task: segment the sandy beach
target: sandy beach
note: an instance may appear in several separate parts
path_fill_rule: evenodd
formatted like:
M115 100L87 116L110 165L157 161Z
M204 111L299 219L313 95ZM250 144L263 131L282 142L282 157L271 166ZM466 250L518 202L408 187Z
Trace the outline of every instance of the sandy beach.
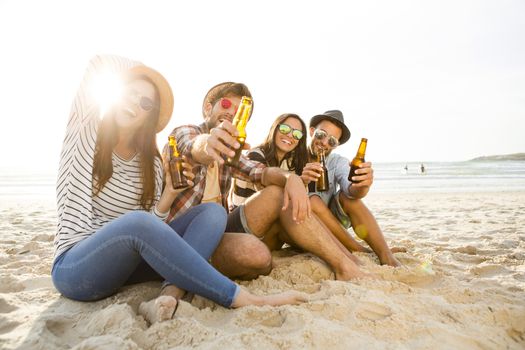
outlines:
M153 282L126 287L117 295L98 302L84 303L64 299L53 287L50 274L56 218L53 199L8 198L0 203L1 220L0 259L0 349L170 349L175 348L234 349L519 349L525 348L525 192L484 193L370 194L365 201L377 218L390 245L407 247L408 252L395 254L405 267L396 269L379 265L375 255L357 254L365 263L364 270L378 275L380 279L345 282L333 281L333 275L323 262L309 254L281 251L274 255L275 267L271 274L241 285L256 293L270 293L293 289L310 293L310 302L297 306L271 307L251 307L229 310L196 296L191 303L182 301L173 320L149 326L137 312L139 302L155 297L161 283Z

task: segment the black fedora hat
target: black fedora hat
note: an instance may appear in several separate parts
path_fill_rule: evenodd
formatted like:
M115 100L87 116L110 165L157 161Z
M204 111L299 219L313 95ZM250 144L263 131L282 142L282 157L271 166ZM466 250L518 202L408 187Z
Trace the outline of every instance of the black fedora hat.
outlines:
M310 127L314 127L319 124L323 120L327 120L334 123L340 127L342 131L342 134L339 140L341 145L348 141L351 135L351 132L345 124L343 115L341 111L337 110L329 110L322 114L316 115L310 119Z

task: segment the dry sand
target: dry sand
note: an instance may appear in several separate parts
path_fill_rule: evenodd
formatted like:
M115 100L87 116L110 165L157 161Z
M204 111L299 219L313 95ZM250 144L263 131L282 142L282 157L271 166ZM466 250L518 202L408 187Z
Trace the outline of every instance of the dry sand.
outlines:
M155 297L160 283L153 282L124 288L121 293L99 302L85 303L70 301L60 296L53 287L50 277L53 238L56 222L54 201L50 199L1 199L0 277L0 349L162 349L198 347L216 349L309 349L313 348L346 349L525 349L525 192L513 193L398 194L370 194L366 201L380 223L390 244L408 248L408 252L395 254L406 267L396 269L378 265L374 255L358 254L365 263L365 270L379 275L382 279L338 283L324 263L309 255L283 251L275 255L275 268L270 275L242 284L254 293L272 293L292 288L310 293L312 301L298 306L272 307L250 307L229 311L197 296L191 303L182 301L174 319L150 327L136 311L140 302Z

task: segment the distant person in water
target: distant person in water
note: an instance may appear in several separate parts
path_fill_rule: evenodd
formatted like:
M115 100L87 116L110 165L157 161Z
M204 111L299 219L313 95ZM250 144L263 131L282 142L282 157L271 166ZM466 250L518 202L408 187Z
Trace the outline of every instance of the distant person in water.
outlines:
M421 173L424 174L425 172L425 167L423 163L422 162L420 169L421 169Z
M405 172L408 173L408 165L406 164L404 168Z

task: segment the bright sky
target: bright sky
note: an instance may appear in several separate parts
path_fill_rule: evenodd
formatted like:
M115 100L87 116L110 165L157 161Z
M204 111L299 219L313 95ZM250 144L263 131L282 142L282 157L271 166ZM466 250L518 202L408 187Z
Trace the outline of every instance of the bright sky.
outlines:
M248 142L254 145L262 141L275 117L286 112L298 113L307 122L314 115L329 109L341 109L352 132L352 139L338 151L353 158L361 137L368 137L367 161L411 161L464 160L483 155L525 152L525 1L443 1L334 1L330 0L202 1L124 1L92 0L80 1L0 0L0 33L1 41L0 76L1 115L0 142L2 166L35 166L52 171L56 169L70 106L89 59L95 54L112 53L136 59L162 72L171 83L175 96L174 115L167 128L159 134L159 146L163 145L171 128L183 123L199 123L202 119L200 109L203 96L211 86L224 81L240 81L250 86L255 102L255 111L248 127Z

